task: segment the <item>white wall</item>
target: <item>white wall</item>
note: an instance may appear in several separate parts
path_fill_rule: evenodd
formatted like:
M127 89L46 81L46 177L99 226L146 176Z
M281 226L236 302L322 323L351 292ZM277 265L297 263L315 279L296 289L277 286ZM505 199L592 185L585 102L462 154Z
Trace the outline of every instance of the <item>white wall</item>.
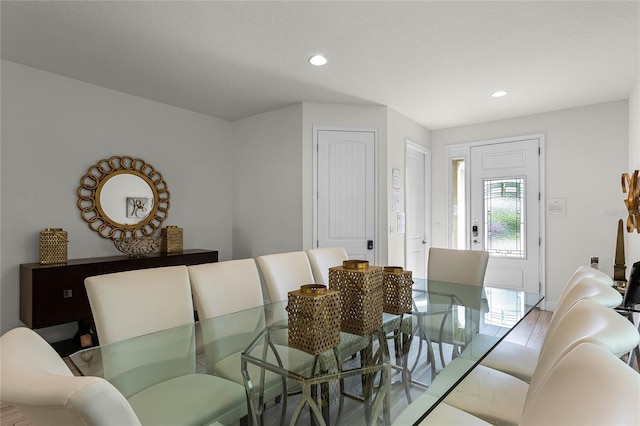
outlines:
M631 173L635 170L640 170L640 75L631 94L629 100L629 134L628 157L628 165L627 172ZM626 233L626 255L627 279L634 263L640 261L640 233L634 230L634 234ZM625 194L621 194L623 199Z
M640 168L639 80L629 102L621 101L431 132L387 107L303 103L231 123L2 60L2 111L0 181L0 289L1 327L3 332L19 324L19 264L38 261L38 232L47 227L62 227L69 232L69 259L118 254L112 244L89 229L76 207L78 183L89 167L101 159L113 155L141 156L163 173L172 196L170 214L166 223L184 227L185 248L218 249L222 260L312 247L313 159L313 127L377 130L379 264L402 263L398 253L404 253L404 239L388 232L395 218L391 213L391 169L404 167L406 138L432 150L433 200L433 224L444 224L445 145L537 133L546 133L547 197L568 199L568 220L547 223L547 300L556 301L559 287L576 267L587 262L590 255L599 255L604 269L612 261L615 242L615 222L623 215L619 180L622 170ZM636 234L629 236L628 259L639 259ZM444 225L433 229L434 245L444 245Z
M446 205L445 186L446 163L445 146L453 144L542 133L546 135L546 175L546 198L567 198L567 220L546 220L546 294L547 308L552 310L566 280L578 266L588 264L590 256L599 256L602 271L612 273L618 219L623 217L623 206L620 188L620 175L627 167L628 139L628 104L625 100L468 126L432 131L431 136L433 167L433 233L434 245L446 246L444 231Z
M302 200L304 192L303 183L302 104L299 104L236 121L236 132L232 162L234 166L233 181L233 232L234 258L247 258L272 253L303 250L303 217Z
M1 192L0 287L1 327L3 332L19 325L19 264L39 261L38 237L40 231L47 227L62 227L69 232L68 258L73 259L119 254L110 241L102 238L83 221L76 203L80 180L90 167L101 159L116 155L129 155L143 158L163 174L171 194L171 205L166 225L178 225L184 228L184 248L218 249L222 260L232 257L232 231L231 142L233 135L233 123L110 90L2 60Z
M400 205L405 206L406 141L408 140L421 146L426 149L430 149L430 134L428 130L396 111L388 108L388 139L386 172L387 178L386 194L388 194L386 204L388 219L386 229L388 233L387 256L387 265L396 265L403 266L405 262L405 234L397 234L397 216L393 210L392 199L393 190L392 185L392 172L393 168L399 169L401 174ZM407 208L402 208L405 213Z
M2 97L0 243L2 332L19 325L19 264L38 261L38 233L46 227L62 227L69 232L69 259L118 255L111 242L92 231L82 219L77 204L77 190L81 177L99 160L115 155L127 155L143 158L163 174L171 194L171 208L165 225L174 224L184 227L184 248L205 248L219 250L221 260L250 257L276 252L298 250L312 246L312 204L313 182L312 150L314 126L357 129L375 129L378 134L378 206L380 262L386 264L389 253L399 254L404 246L395 241L388 242L388 215L387 189L391 171L387 156L404 171L404 140L408 138L420 144L428 144L428 131L400 114L379 106L299 104L232 123L103 88L2 60ZM75 332L75 324L39 330L50 342L67 338Z

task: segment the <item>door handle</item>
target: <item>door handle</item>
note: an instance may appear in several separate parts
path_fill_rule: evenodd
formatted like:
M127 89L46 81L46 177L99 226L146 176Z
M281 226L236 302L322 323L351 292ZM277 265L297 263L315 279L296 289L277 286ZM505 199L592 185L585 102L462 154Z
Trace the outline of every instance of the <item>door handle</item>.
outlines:
M373 240L368 240L367 243L367 249L369 250L373 250L374 246L374 244Z
M424 240L422 240L422 244L425 245L428 243Z
M477 220L474 220L474 224L472 226L472 232L473 240L473 244L481 244L481 243L478 237L479 233L479 229L478 227Z

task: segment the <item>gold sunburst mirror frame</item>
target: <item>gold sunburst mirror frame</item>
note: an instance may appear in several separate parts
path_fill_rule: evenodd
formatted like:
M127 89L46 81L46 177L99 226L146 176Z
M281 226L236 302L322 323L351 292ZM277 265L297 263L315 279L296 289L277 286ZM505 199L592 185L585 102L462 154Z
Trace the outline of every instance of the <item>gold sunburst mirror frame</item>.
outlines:
M77 204L81 211L81 215L91 229L104 238L114 239L132 237L152 236L167 218L170 205L170 193L161 173L150 164L141 159L127 156L114 156L107 159L103 159L89 168L87 173L82 177L77 193L78 199Z
M628 232L631 233L635 230L640 234L640 187L639 170L635 170L632 174L624 173L621 178L622 192L628 195L624 202L627 208L628 212L626 227Z

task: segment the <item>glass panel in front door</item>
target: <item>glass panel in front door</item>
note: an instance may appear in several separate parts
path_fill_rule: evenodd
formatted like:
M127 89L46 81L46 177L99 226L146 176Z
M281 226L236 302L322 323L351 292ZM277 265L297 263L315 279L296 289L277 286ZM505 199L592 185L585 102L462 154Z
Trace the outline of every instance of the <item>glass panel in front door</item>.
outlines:
M514 177L515 178L484 179L484 234L485 248L492 256L518 258L526 258L525 211L524 207L525 201L525 185L524 178Z

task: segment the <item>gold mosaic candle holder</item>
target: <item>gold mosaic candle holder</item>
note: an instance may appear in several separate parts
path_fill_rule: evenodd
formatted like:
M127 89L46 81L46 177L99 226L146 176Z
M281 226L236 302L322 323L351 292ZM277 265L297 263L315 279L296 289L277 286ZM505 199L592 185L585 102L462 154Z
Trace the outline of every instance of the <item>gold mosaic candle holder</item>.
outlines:
M368 261L356 260L345 260L342 266L329 268L329 288L340 291L342 310L341 331L359 335L368 335L382 326L383 301L384 301L382 267L376 266L370 266Z
M390 266L385 266L383 270L384 302L384 312L397 315L400 315L411 311L412 307L412 287L413 283L411 271L404 271L402 267Z
M341 304L339 292L334 290L327 289L325 285L310 284L304 285L299 289L288 293L288 303L287 307L288 315L288 346L301 350L312 355L318 355L337 346L340 342L340 332Z

